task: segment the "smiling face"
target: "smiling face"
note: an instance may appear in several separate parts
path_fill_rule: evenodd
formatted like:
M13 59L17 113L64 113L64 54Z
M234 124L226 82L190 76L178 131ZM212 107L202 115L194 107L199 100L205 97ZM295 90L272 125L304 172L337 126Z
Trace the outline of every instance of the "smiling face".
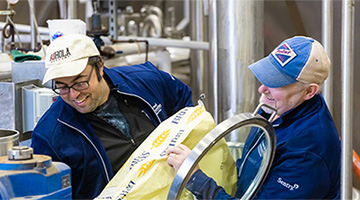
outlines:
M89 80L89 86L86 90L76 91L75 89L71 88L69 93L65 94L60 94L61 98L72 107L81 113L88 113L93 111L107 100L109 93L109 87L103 77L100 81L98 81L96 73L91 73L93 67L91 65L87 65L83 72L76 76L58 78L54 80L57 88L74 85L76 83L85 81ZM103 72L103 67L100 67L100 74L102 78Z
M263 85L261 85L258 89L258 90L261 95L260 99L260 103L264 103L269 105L277 109L277 114L275 118L276 119L277 118L286 112L296 107L306 100L310 97L308 92L307 89L307 85L304 84L299 82L295 82L295 83L287 85L283 87L277 88L270 88ZM265 113L266 112L268 111L264 109Z

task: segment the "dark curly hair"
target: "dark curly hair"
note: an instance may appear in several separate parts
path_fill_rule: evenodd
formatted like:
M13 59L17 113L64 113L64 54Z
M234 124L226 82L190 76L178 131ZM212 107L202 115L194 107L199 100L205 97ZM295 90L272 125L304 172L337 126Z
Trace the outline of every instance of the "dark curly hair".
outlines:
M102 78L102 76L100 74L100 68L103 64L103 61L101 57L99 56L91 56L90 58L89 56L88 62L87 64L91 65L95 69L97 76L99 82Z

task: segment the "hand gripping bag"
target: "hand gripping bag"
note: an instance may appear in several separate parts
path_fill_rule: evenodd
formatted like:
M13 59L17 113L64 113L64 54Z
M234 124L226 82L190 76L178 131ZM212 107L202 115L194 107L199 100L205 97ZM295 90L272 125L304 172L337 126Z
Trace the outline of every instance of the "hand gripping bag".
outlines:
M216 126L211 114L207 112L201 104L195 107L188 107L184 108L160 124L135 151L107 185L100 195L95 199L160 199L162 200L166 198L175 175L174 169L167 164L166 150L170 147L181 143L187 146L191 149L211 130ZM203 157L199 164L200 168L209 176L211 177L230 194L235 195L237 177L236 176L236 168L235 163L228 147L224 139L222 139ZM193 197L189 192L185 191L182 196L183 199L192 199Z

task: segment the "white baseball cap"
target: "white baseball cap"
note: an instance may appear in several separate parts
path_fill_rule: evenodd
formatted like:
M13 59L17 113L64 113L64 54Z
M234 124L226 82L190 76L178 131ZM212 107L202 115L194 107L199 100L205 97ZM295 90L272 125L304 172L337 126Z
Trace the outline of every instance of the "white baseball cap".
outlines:
M46 52L46 58L45 63L46 71L45 75L43 79L43 85L50 80L57 78L74 76L80 74L86 67L88 62L88 58L94 56L99 56L100 54L93 40L85 35L79 34L68 34L58 38L51 43Z

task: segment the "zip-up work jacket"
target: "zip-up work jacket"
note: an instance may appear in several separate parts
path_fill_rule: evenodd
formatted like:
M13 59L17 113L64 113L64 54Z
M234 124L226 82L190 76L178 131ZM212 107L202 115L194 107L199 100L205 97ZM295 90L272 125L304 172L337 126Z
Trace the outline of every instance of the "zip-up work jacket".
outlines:
M276 151L274 160L269 173L254 199L338 199L340 196L340 143L338 134L331 115L328 110L323 97L319 94L301 104L297 107L285 113L272 123L276 133ZM231 196L225 192L223 188L217 186L215 181L207 176L200 170L196 171L189 180L186 186L188 190L195 194L198 199L236 199L241 197L253 180L263 159L265 141L255 131L250 133L245 143L242 156L236 163L238 174L236 198Z
M92 199L99 195L103 189L113 176L112 168L106 152L100 141L85 116L70 106L59 97L45 113L38 122L32 134L32 146L35 154L43 154L51 156L53 161L59 161L65 163L71 168L72 196L75 199ZM158 69L151 62L147 62L143 64L130 66L110 68L104 67L104 72L110 79L117 88L119 93L126 96L131 96L138 99L141 107L151 121L156 126L182 108L193 105L191 99L191 92L189 87L171 75ZM122 148L137 148L129 139L128 141L122 141ZM135 144L140 137L132 132Z

